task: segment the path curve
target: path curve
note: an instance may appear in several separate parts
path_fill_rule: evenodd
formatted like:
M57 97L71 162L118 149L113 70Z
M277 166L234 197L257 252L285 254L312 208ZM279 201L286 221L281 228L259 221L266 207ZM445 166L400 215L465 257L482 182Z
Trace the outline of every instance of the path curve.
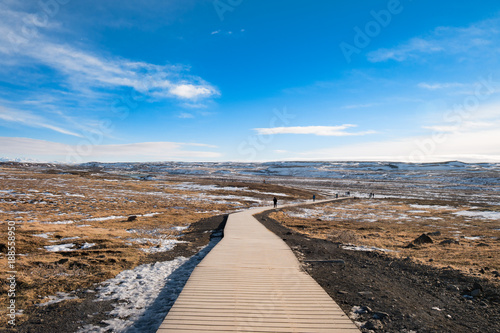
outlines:
M273 208L268 206L230 214L224 232L224 237L218 244L198 265L194 270L181 293L157 332L312 332L359 333L360 331L315 280L302 270L299 262L286 243L256 220L253 215ZM335 200L315 201L316 204ZM301 203L282 207L303 205L308 203Z

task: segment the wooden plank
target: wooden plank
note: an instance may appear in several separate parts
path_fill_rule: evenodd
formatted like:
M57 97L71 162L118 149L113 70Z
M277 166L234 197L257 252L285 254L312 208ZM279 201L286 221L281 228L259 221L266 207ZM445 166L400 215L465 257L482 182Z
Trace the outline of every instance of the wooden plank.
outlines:
M359 333L360 331L323 289L308 275L300 270L300 264L289 247L278 237L268 230L252 216L270 208L257 208L229 215L224 233L224 237L196 268L191 275L183 290L157 332L312 332Z

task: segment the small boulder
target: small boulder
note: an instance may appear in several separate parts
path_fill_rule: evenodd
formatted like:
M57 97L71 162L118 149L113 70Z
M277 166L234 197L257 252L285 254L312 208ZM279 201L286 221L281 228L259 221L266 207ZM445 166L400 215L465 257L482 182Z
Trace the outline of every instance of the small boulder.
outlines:
M433 240L427 234L422 234L412 242L417 245L425 244L429 244L433 243Z
M478 289L482 291L483 291L483 289L482 285L476 282L473 284L472 290Z
M477 297L481 295L481 290L479 289L475 289L471 291L470 295L474 297Z
M384 320L389 318L389 314L385 312L374 312L373 314L373 318L376 319L380 320Z
M489 245L485 243L480 243L476 246L481 247L489 247Z
M452 239L447 239L442 241L438 244L441 245L450 245L452 244L459 245L459 241Z
M406 248L415 248L416 246L411 242L405 246L403 247Z
M129 216L127 220L127 221L132 222L130 221L135 221L137 218L137 216L135 215L131 215L133 216Z
M380 330L384 327L381 321L379 320L368 320L363 326L363 328L370 330Z
M57 264L63 264L69 261L70 260L66 258L62 258L64 259L61 259L55 262Z

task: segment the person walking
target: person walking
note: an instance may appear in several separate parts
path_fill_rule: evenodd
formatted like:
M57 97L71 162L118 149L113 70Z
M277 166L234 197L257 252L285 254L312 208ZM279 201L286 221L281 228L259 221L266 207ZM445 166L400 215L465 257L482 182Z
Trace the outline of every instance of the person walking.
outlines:
M278 201L276 197L273 198L274 208L278 207L277 206L277 201Z
M314 203L315 201L316 196L314 194L312 198L313 200Z

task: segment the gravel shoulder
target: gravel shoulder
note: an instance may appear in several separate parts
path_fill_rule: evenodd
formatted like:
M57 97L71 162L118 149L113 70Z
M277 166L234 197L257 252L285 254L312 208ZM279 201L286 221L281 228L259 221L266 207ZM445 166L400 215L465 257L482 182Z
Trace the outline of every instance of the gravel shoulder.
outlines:
M420 333L435 332L464 333L474 332L489 333L500 332L500 290L486 280L466 276L455 270L446 268L442 269L416 263L409 258L397 259L378 252L364 252L341 249L340 244L325 240L310 238L283 226L268 216L271 210L255 217L270 230L283 239L291 248L302 264L304 270L308 272L355 322L361 327L363 332L416 332ZM470 296L471 292L479 288L479 294L475 297Z
M76 292L77 299L65 301L45 306L33 306L24 310L24 315L27 319L9 332L25 332L50 333L55 331L60 332L75 332L84 325L99 325L105 320L112 318L108 313L113 309L113 301L101 301L95 302L95 293L88 293L87 290L80 290ZM178 257L190 257L199 252L201 247L207 246L213 237L218 238L222 236L224 226L227 220L227 215L221 215L208 218L204 218L190 226L178 240L187 242L178 244L170 251L150 255L144 259L140 264L153 264L156 262L160 262L173 260ZM158 293L162 292L158 289Z

